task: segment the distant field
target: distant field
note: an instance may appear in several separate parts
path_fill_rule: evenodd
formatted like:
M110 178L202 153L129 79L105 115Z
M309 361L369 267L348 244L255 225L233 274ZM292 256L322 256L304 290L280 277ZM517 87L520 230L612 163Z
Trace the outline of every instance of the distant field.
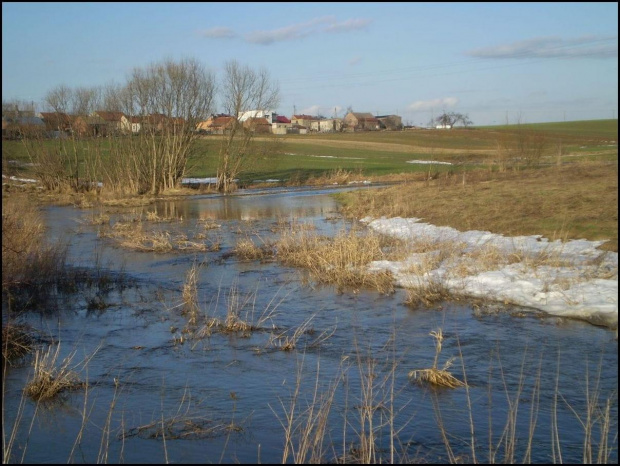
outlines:
M555 157L557 144L561 143L563 161L588 160L617 160L617 119L588 121L514 125L447 130L414 130L410 131L319 134L276 136L277 145L266 156L257 158L241 176L243 183L250 183L255 180L276 179L284 181L295 179L302 181L311 176L317 177L335 170L345 170L359 172L360 176L376 177L429 171L429 165L406 163L413 160L450 162L455 165L433 165L433 171L469 170L492 165L497 152L498 141L505 140L515 144L521 132L533 132L544 135L548 157ZM195 153L190 160L186 176L197 177L211 177L216 175L218 161L217 156L222 136L207 136L196 140ZM21 141L3 141L3 173L11 168L10 160L17 161L21 166L21 173L27 176L29 159ZM106 139L97 141L103 155L107 154L108 143ZM259 143L271 144L266 137L258 138ZM46 146L53 148L57 141L45 141Z

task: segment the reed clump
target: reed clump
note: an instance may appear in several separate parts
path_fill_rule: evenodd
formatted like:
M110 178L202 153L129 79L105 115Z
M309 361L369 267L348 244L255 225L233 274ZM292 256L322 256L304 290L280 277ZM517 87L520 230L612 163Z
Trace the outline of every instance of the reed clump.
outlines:
M32 379L28 382L25 388L26 394L34 400L39 401L49 400L54 398L64 391L77 389L83 387L76 372L74 372L70 366L75 352L66 357L59 365L58 361L60 350L60 343L54 351L51 346L45 351L39 350L35 351L34 371Z
M183 286L182 295L184 310L189 316L188 323L191 327L197 325L197 319L199 311L198 298L198 285L197 287L199 272L199 268L195 261L186 274L186 279Z
M67 246L61 243L49 243L45 238L45 226L38 210L25 196L3 196L2 209L2 277L3 293L21 287L45 284L51 281L57 281L63 274L67 251Z
M388 271L370 271L367 266L373 261L386 258L382 248L382 241L380 236L372 233L362 236L353 231L349 232L342 232L333 237L324 236L302 231L284 233L276 243L276 258L286 265L301 267L308 270L313 279L320 283L335 285L341 291L346 288L371 288L385 294L392 293L394 289L392 274Z
M410 371L408 375L414 381L420 383L426 383L435 386L453 388L463 387L467 385L455 377L448 371L452 364L453 359L452 358L447 361L442 368L438 368L438 359L442 349L442 344L444 337L441 327L437 330L429 333L435 340L435 346L436 352L433 367L425 369L418 369Z
M236 243L233 253L242 260L251 261L259 260L264 261L273 257L273 252L272 248L269 244L257 245L249 238L243 238Z
M3 368L5 364L11 365L16 361L20 360L34 351L34 347L36 343L36 339L28 326L21 324L14 324L8 323L2 327L2 360Z
M113 240L121 247L137 251L164 253L174 251L196 251L200 252L215 251L219 250L220 246L219 241L211 241L211 245L198 241L190 241L186 234L181 233L174 235L170 232L165 230L146 230L143 225L142 220L135 222L125 222L121 221L117 222L110 228L100 230L99 236L105 238L109 238Z

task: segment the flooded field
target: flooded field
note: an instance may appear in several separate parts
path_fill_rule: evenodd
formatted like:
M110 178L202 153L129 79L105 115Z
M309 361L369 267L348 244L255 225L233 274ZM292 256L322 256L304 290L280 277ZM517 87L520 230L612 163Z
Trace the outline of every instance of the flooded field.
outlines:
M305 228L330 236L353 226L337 215L337 206L327 191L292 190L229 196L202 196L140 208L97 211L52 206L45 211L50 238L69 242L69 263L111 276L108 286L94 285L77 294L58 295L52 307L20 316L20 321L38 329L59 353L59 362L67 357L85 385L49 402L35 403L22 393L33 372L30 363L8 368L4 378L3 424L6 461L33 463L129 463L432 462L617 462L618 342L614 331L579 321L552 317L514 307L463 302L444 302L427 310L406 307L403 289L387 295L361 289L339 291L330 286L319 286L301 272L272 260L242 260L232 252L242 238L264 245L287 228ZM150 216L149 229L166 233L174 246L163 253L123 247L111 234L117 221L143 229L135 219ZM456 388L434 388L412 381L411 371L447 365L450 372L468 386ZM188 305L187 283L195 277L194 300ZM439 354L432 333L441 329L443 338ZM223 325L236 318L236 328Z

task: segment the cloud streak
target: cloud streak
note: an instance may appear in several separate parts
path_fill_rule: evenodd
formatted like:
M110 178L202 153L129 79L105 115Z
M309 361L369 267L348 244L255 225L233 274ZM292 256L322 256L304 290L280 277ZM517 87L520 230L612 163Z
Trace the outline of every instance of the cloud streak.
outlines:
M595 36L591 35L577 38L567 39L556 37L539 37L508 44L476 49L466 52L466 55L477 58L494 59L521 59L544 58L561 58L565 59L586 58L604 59L617 57L618 53L617 43L617 36Z
M446 107L453 107L457 104L459 100L454 97L446 97L437 99L424 101L417 101L409 105L408 108L410 110L419 111L423 111L435 109L440 109Z
M285 42L299 40L309 36L323 34L344 33L364 29L373 21L371 19L355 18L342 21L337 21L335 17L331 16L316 17L306 22L293 24L276 29L252 31L242 36L243 40L249 43L263 45L270 45L279 42ZM199 33L205 38L231 39L240 36L228 27L215 27Z
M210 29L199 32L202 36L210 38L215 38L228 39L236 37L236 33L232 29L225 27L215 27Z

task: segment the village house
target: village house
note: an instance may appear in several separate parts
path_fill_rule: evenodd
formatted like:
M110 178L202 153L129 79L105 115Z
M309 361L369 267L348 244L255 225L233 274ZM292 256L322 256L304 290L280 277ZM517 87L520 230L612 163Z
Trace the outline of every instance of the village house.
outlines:
M381 129L389 130L394 131L401 130L403 129L402 118L397 115L383 115L376 117L379 122Z
M272 127L272 123L269 123L268 119L264 117L260 118L248 118L243 121L243 126L250 131L257 133L271 133Z
M140 133L141 127L141 118L139 117L133 116L129 118L129 119L131 126L131 133L135 135Z
M165 127L169 124L168 118L163 114L159 113L155 113L146 116L142 118L141 123L141 131L159 133L163 131Z
M244 122L249 119L254 118L265 118L268 124L271 125L275 120L277 116L276 112L269 110L251 110L249 111L243 111L239 113L238 118L239 122Z
M328 133L341 131L342 127L342 120L338 118L331 118L327 119L322 119L311 122L310 129L315 132Z
M2 116L2 139L16 139L28 135L40 134L45 129L45 125L42 119L36 116L27 116L20 115L16 116Z
M197 124L196 129L198 132L212 134L223 134L231 129L234 123L234 117L226 114L219 114L217 115L212 115L206 120L202 121Z
M313 121L318 121L319 119L320 118L303 114L299 115L293 115L291 119L292 124L295 125L303 126L311 129L311 125Z
M66 114L61 112L41 112L39 115L43 121L45 125L45 130L48 132L56 132L67 133L71 131L71 126L72 122L70 117Z
M291 120L284 116L276 116L276 117L272 124L272 134L285 134L293 127Z
M378 119L374 117L371 113L359 112L349 112L344 118L343 123L347 131L374 131L380 129L380 123Z
M99 136L99 135L104 136L112 134L126 134L131 132L131 124L129 120L122 112L106 111L95 111L90 116L87 123L91 126L94 135Z
M88 122L89 120L87 116L78 115L76 116L70 116L71 124L71 132L73 136L80 137L84 137L92 135L92 131L91 127Z

